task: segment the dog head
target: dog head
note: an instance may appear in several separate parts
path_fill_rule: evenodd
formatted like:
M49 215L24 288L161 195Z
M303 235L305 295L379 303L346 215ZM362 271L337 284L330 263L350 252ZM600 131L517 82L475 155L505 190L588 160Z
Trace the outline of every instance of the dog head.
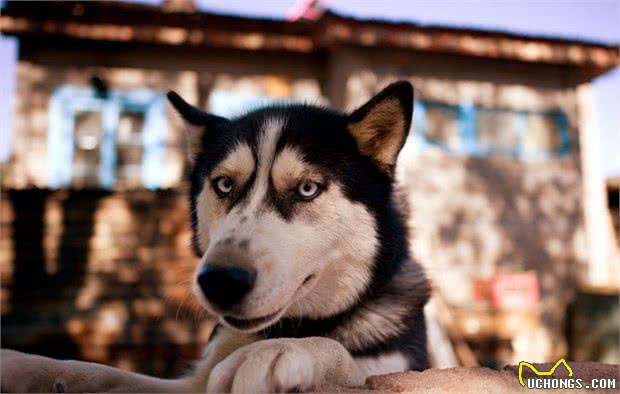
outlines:
M206 113L190 105L173 92L168 93L169 99L186 123L189 159L192 167L190 192L195 249L201 257L195 280L195 293L206 309L218 315L223 324L240 331L253 332L269 326L284 316L319 318L335 314L352 305L362 294L371 278L382 238L377 223L377 217L390 206L395 162L409 132L413 103L413 90L409 82L397 82L386 88L353 113L345 114L309 105L276 105L257 110L235 119L227 119Z

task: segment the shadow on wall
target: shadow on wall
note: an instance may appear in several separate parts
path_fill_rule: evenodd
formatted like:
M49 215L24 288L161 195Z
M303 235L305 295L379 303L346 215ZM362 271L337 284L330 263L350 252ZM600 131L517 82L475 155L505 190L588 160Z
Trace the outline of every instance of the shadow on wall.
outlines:
M566 308L574 296L578 260L570 250L582 222L582 210L580 200L581 189L578 184L571 182L570 169L554 171L551 165L540 163L537 169L533 163L510 164L490 160L481 165L480 160L470 159L465 162L466 171L472 176L471 182L487 197L495 211L495 225L504 239L497 259L499 269L525 270L534 270L538 273L541 285L542 315L543 324L556 330L563 332ZM563 246L568 250L562 251L557 249ZM545 170L550 171L547 175L543 174ZM449 242L457 240L445 239Z
M14 211L13 228L13 264L14 270L10 290L10 300L9 313L2 316L2 340L3 346L17 345L20 350L35 352L53 357L76 358L80 356L79 347L63 329L63 320L76 311L71 309L65 310L50 321L44 318L45 310L53 309L62 304L70 307L75 304L78 289L83 285L88 253L88 241L93 234L94 220L94 213L99 201L104 195L100 192L90 192L82 200L80 210L74 209L77 202L69 196L63 203L62 233L57 265L52 273L46 265L46 255L44 246L46 233L45 228L46 203L49 192L42 190L11 190L8 195ZM36 331L46 326L52 326L41 335Z
M208 337L212 323L192 308L192 296L188 286L194 263L191 252L184 195L174 191L113 193L96 190L66 191L22 190L8 192L3 203L3 227L13 229L10 241L13 259L3 259L2 343L4 347L65 359L70 358L85 359L161 376L174 376L186 370L188 361L197 356Z
M415 247L444 298L453 306L467 308L474 302L473 278L490 277L494 272L535 270L538 274L541 291L540 313L546 337L555 342L546 344L547 349L534 349L542 360L556 353L565 354L567 344L563 338L566 307L573 300L578 272L585 255L585 246L582 214L580 177L578 168L572 159L553 159L541 161L525 161L506 158L477 158L447 155L439 152L427 152L416 157L407 168L404 179L412 205L412 226L415 232Z

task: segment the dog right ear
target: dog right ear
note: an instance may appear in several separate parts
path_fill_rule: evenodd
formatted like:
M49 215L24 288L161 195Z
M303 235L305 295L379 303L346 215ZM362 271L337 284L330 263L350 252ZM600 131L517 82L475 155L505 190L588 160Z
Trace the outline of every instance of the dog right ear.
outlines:
M203 150L203 138L205 134L228 124L229 120L225 118L210 114L195 107L189 104L174 91L169 91L166 95L169 101L184 121L184 124L187 156L191 164L194 164L197 157Z

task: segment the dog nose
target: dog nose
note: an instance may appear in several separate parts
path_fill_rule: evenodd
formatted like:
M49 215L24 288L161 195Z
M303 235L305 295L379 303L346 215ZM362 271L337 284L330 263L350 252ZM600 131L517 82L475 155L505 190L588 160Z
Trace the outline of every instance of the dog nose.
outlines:
M252 289L255 279L255 273L238 267L225 267L212 264L207 264L202 268L197 277L197 281L205 297L208 301L224 310L228 309L239 303L244 296Z

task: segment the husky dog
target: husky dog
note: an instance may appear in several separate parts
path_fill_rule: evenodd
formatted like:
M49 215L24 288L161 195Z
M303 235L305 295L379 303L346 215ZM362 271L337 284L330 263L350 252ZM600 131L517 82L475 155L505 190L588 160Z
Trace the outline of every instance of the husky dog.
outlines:
M60 361L8 351L2 353L2 389L20 391L198 392L282 392L311 389L324 384L361 386L368 375L410 370L421 370L428 367L423 309L430 289L421 267L410 256L405 218L395 199L394 180L395 162L409 132L413 105L413 87L407 82L397 82L386 88L349 115L309 105L273 105L231 120L197 110L172 91L167 97L186 123L191 175L190 199L195 251L201 258L195 276L194 291L202 306L219 318L203 357L190 376L175 380L158 379L95 364L73 361Z

